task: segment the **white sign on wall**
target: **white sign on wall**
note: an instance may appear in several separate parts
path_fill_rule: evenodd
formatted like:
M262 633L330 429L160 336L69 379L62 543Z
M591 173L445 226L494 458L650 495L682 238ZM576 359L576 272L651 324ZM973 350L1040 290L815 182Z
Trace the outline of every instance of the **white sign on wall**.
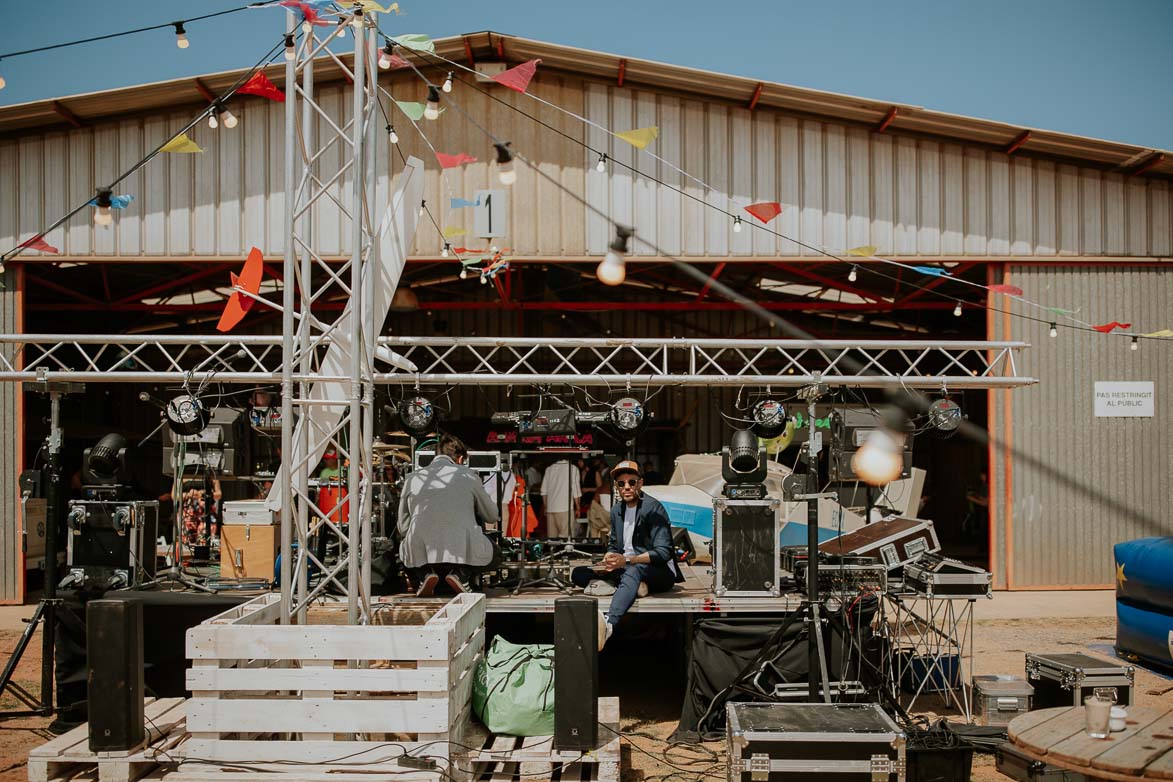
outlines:
M1094 385L1094 417L1155 417L1155 398L1154 383L1150 381L1096 381Z

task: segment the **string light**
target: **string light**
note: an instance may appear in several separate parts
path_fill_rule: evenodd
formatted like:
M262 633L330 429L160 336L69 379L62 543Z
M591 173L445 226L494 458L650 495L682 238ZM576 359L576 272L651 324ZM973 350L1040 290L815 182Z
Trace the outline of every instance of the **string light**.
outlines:
M208 117L208 126L213 129L218 128L219 124L218 116L219 114L219 109L213 105Z
M596 171L602 173L606 171L606 165L608 158L607 154L602 152L599 157L595 169Z
M453 88L453 72L448 72L444 82L443 81L442 90L445 93L451 93Z
M1057 327L1057 323L1050 323L1049 328L1049 336L1052 338L1056 338L1058 334Z
M312 33L313 26L311 22L307 20L304 20L301 26L303 33L308 34Z
M238 119L233 113L226 109L222 109L222 113L223 123L225 127L230 129L235 127L238 123Z
M488 283L488 278L486 274L482 273L480 277L480 284L485 285L489 284Z
M450 253L450 243L445 242L441 253L441 257L448 258Z
M599 281L607 285L614 286L622 284L625 279L625 261L624 257L628 252L628 241L634 232L632 228L616 223L616 236L604 258L597 268L596 275Z
M176 46L180 49L189 49L190 43L186 35L185 27L183 22L175 22L174 25L176 37Z
M498 176L501 183L508 186L516 183L517 175L513 161L513 154L510 149L511 142L495 143L497 156L496 160L498 171Z
M847 279L851 282L856 282L858 278L857 266L852 265Z
M398 144L399 138L395 130L393 125L389 124L386 127L388 138L391 144Z
M734 217L733 230L736 233L740 233L742 229L742 221L740 215Z
M956 317L960 317L962 314L962 305L960 301L958 301L955 306L953 310L953 315Z
M395 55L393 44L389 40L379 54L378 67L385 70L390 68L392 63L392 59Z
M422 200L419 208L417 216L421 218L424 214L426 209L426 200Z
M94 221L95 225L108 226L112 223L112 191L108 189L100 190L96 199L96 204L97 208L94 215Z
M365 21L364 12L361 6L355 9L351 24L356 30L363 27Z
M6 81L2 74L0 74L0 90L4 89L6 85Z
M1131 341L1130 350L1137 351L1139 347L1139 340L1137 336L1132 336Z
M440 92L438 88L433 85L429 85L425 108L423 115L425 119L432 121L438 119L439 115Z
M284 36L284 56L287 61L293 61L296 56L296 49L294 37L291 33Z
M459 274L459 278L463 280L463 279L467 279L468 275L467 269L462 267Z

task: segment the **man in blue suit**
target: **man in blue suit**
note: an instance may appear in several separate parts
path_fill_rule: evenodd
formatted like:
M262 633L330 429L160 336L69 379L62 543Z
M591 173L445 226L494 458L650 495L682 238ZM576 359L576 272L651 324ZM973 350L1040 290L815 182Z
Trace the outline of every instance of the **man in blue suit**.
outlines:
M657 499L642 494L643 481L638 462L625 460L618 463L610 473L620 499L611 509L611 529L608 549L601 566L575 568L571 575L572 582L585 589L586 594L599 595L612 594L610 609L601 619L605 624L600 633L600 649L612 635L615 627L637 598L652 592L668 591L676 584L685 580L675 560L669 519L664 508Z

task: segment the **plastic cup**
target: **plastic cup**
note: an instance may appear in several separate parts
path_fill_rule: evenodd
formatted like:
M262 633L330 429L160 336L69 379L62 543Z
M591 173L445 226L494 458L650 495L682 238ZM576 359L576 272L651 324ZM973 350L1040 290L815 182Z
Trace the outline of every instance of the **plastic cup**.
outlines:
M1111 700L1094 695L1084 698L1086 724L1086 732L1090 737L1100 739L1108 738L1111 709L1113 704Z

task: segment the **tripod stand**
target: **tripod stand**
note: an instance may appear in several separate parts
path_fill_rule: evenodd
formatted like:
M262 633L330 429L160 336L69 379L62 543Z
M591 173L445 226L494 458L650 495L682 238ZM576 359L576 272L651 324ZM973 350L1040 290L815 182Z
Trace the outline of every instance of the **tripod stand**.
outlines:
M186 459L186 443L177 439L173 452L174 479L172 488L173 506L173 515L172 564L166 571L150 581L143 583L141 588L147 588L164 584L178 584L185 588L210 593L214 591L184 571L182 558L183 542L182 518L183 502L182 483L184 463ZM207 518L211 519L210 512Z
M573 544L568 542L559 549L537 560L538 567L547 566L546 575L533 579L525 579L519 576L518 581L513 590L514 595L518 595L523 588L543 586L552 586L569 595L572 584L561 577L556 573L558 560L564 558L568 563L570 558L575 556L589 558L590 553L575 548Z

